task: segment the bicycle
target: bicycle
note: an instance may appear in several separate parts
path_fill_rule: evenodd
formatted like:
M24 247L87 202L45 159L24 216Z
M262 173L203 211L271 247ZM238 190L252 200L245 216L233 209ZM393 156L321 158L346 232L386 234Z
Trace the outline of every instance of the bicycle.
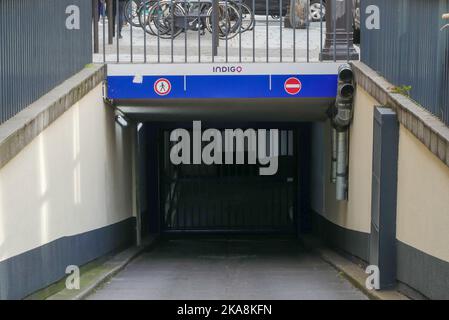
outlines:
M128 0L124 8L125 19L128 23L134 27L141 27L141 24L139 20L139 13L141 9L143 6L147 1L141 0Z
M164 39L176 38L180 33L190 30L196 31L201 30L203 35L205 29L213 33L212 18L213 9L211 0L193 0L189 1L177 0L163 0L153 4L149 10L148 16L145 22L145 30L148 25L149 33ZM237 16L238 14L234 7L225 8L224 3L219 3L219 35L221 39L227 36L230 30L236 29L235 25L231 25L231 20L230 16ZM229 14L230 9L235 11Z
M206 29L213 34L213 5L212 0L129 0L125 6L125 19L132 25L136 27L140 27L149 34L165 39L175 38L181 33L190 30L196 31L201 30L203 36ZM254 28L255 23L254 12L241 0L228 0L218 2L218 31L220 40L229 39Z

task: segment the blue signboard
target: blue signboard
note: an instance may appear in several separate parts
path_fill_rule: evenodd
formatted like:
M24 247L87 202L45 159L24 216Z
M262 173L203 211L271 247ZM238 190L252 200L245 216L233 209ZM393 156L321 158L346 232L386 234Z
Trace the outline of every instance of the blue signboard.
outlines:
M188 70L182 70L172 67L165 70L163 68L156 74L154 68L147 70L130 65L128 69L123 65L118 65L108 72L107 83L107 98L112 99L134 100L155 99L239 99L250 98L254 99L275 98L331 98L336 96L337 88L337 66L330 64L325 69L319 64L307 64L308 67L293 73L279 73L283 71L296 71L295 67L287 68L283 65L273 69L273 65L268 64L269 69L265 74L263 68L255 69L253 65L244 67L240 66L231 70L240 70L240 72L228 72L222 73L208 72L202 64L200 69L188 64L193 72L186 74ZM208 70L216 70L217 68L212 67ZM175 74L180 71L184 74ZM315 70L312 65L316 66Z

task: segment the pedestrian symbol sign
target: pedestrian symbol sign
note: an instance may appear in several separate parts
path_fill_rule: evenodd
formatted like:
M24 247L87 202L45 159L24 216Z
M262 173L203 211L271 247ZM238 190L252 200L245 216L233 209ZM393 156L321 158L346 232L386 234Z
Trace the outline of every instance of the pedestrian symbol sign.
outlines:
M154 91L160 96L165 96L169 94L171 90L171 85L170 81L164 78L161 78L154 82Z

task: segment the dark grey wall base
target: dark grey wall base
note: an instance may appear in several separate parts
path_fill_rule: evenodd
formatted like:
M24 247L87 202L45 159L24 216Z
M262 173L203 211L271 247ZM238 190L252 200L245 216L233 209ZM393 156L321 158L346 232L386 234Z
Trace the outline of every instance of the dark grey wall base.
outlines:
M322 239L328 246L342 250L366 262L369 260L369 248L370 234L368 233L359 232L343 228L329 221L317 213L313 213L313 227L314 233Z
M427 254L397 240L397 274L398 280L408 285L430 299L449 299L449 262L444 261Z
M399 290L404 292L407 296L415 296L419 294L431 299L449 299L449 262L444 261L427 254L415 248L396 240L397 252L397 280L406 286L398 286ZM349 230L341 227L327 220L319 214L312 213L314 233L322 239L329 246L341 250L366 262L369 262L369 244L370 234L366 233ZM409 286L408 290L417 290L412 295L410 291L401 289Z
M0 262L0 299L20 299L59 280L65 276L65 270L68 265L83 265L114 250L133 244L135 232L135 218L130 218L121 222L88 232L72 236L61 238L42 246Z

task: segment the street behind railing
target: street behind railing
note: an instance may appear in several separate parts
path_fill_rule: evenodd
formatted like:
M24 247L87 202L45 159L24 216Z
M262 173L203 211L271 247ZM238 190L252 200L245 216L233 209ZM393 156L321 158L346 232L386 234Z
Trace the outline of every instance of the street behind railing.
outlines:
M200 63L223 62L315 62L323 60L321 54L325 45L326 33L326 17L325 0L317 1L311 11L310 2L301 0L169 0L131 0L124 2L108 0L104 1L93 0L94 40L94 62L115 63ZM331 36L337 37L336 27ZM289 9L294 3L294 11ZM333 60L338 58L336 51ZM102 3L100 10L95 10ZM335 19L329 23L336 24ZM348 33L346 38L353 36Z

